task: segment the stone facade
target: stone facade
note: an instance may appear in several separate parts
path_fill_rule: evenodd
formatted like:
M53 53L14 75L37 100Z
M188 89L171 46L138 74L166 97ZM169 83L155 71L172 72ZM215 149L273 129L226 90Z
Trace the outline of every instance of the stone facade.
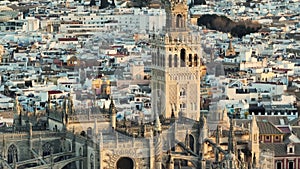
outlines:
M152 105L154 114L158 113L163 115L164 117L169 118L173 115L177 118L180 111L181 112L187 117L194 119L199 119L200 111L200 81L201 71L200 67L201 63L200 58L200 36L199 32L193 32L188 26L188 8L186 0L180 1L171 0L166 2L166 12L167 14L166 27L163 34L153 34L152 41L153 45L152 60L152 78L151 82L152 92Z

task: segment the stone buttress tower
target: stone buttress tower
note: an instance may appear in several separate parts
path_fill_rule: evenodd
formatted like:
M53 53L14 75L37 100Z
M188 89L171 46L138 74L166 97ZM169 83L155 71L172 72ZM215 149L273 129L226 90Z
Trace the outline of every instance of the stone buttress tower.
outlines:
M162 115L166 118L170 118L173 112L176 117L178 117L178 113L182 112L183 116L196 120L198 120L200 116L200 63L200 36L199 32L193 32L188 26L188 8L186 0L165 0L165 8L167 17L166 22L166 26L163 33L157 33L152 36L152 76L151 80L152 96L152 110L153 116L157 113Z
M253 115L252 118L250 132L250 146L249 150L250 149L252 153L252 158L251 156L252 162L252 168L258 168L259 166L260 153L259 144L259 130L256 119L255 115Z

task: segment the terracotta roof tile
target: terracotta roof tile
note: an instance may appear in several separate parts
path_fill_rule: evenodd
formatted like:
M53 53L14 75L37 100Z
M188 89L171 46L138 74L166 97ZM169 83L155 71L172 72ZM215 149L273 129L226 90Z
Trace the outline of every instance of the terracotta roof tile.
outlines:
M271 123L269 122L257 122L257 126L258 124L260 134L283 134L280 130Z

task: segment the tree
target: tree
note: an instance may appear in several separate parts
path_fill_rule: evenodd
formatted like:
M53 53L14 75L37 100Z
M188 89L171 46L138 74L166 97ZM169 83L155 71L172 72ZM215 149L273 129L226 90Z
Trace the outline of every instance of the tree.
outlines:
M90 6L95 6L96 5L96 1L94 0L90 0Z
M207 27L205 28L216 30L223 32L230 32L233 36L240 37L240 38L246 35L247 34L253 33L257 31L261 28L261 24L250 21L243 21L235 22L225 16L219 16L214 14L212 15L204 15L199 18L198 18L197 22L200 27L202 25Z
M112 4L111 4L114 8L116 5L115 4L115 0L112 0Z
M206 5L206 1L204 0L194 0L194 5Z
M103 9L108 7L109 5L108 0L101 0L100 10L101 9Z

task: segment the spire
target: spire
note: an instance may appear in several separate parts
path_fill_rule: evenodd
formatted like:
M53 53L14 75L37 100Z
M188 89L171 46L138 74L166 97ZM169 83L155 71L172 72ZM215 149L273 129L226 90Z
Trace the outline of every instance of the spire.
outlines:
M113 99L111 96L111 102L109 108L109 112L111 120L111 125L112 129L115 129L116 127L116 117L117 111L113 101Z
M232 153L234 152L233 143L233 120L231 116L230 121L230 129L228 139L228 150L231 154Z
M228 45L228 50L232 50L230 51L234 50L233 47L232 43L232 39L230 39L229 46Z
M98 135L97 134L97 117L95 117L94 120L94 136Z
M251 128L256 127L257 127L257 124L256 117L253 113L251 124Z
M156 114L155 127L155 132L157 133L161 133L161 129L162 131L161 127L161 123L157 112Z
M228 34L228 37L230 41L229 40L229 45L227 51L226 52L226 56L235 56L236 54L236 53L232 44L232 38L231 34Z
M111 102L109 108L109 114L113 115L111 114L117 114L117 112L113 99L112 95L111 98Z

